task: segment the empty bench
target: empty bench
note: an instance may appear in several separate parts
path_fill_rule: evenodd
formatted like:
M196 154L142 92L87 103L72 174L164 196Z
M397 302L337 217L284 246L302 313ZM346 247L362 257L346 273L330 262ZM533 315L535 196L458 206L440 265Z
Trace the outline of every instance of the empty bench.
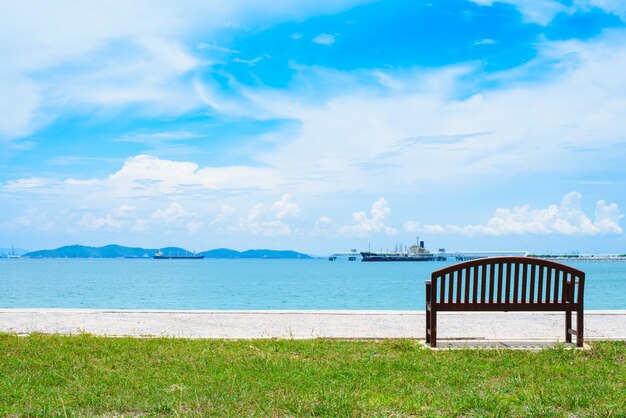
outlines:
M532 312L553 311L565 311L565 341L571 343L572 335L576 335L577 347L583 347L583 304L585 273L579 270L556 262L525 257L495 257L462 262L433 272L430 280L426 282L426 343L433 347L437 346L437 313L444 311L475 311L479 312L500 311L528 311ZM576 329L572 329L572 312L576 312L577 322Z

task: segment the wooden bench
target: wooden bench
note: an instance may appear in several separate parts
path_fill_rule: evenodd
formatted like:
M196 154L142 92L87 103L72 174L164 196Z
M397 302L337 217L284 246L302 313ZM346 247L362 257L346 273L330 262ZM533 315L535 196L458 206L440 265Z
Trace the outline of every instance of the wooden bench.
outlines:
M455 264L433 272L430 280L426 282L426 343L433 347L437 345L437 312L444 311L565 311L565 341L571 343L573 334L575 334L578 348L583 346L583 304L585 273L579 270L556 262L525 257L495 257L475 260ZM575 310L577 316L576 330L572 329L572 314Z

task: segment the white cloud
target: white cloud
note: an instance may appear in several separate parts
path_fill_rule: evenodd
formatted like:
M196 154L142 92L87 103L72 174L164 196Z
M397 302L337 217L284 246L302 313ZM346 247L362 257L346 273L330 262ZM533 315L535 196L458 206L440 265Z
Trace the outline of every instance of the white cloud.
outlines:
M231 62L241 63L245 64L249 66L253 66L265 59L267 59L271 58L271 56L266 54L266 55L256 57L248 60L240 58L234 58Z
M489 182L493 176L515 177L521 173L552 173L602 165L607 155L599 152L581 153L580 149L600 150L624 145L626 136L626 80L621 73L626 66L626 31L616 30L590 42L546 42L540 45L538 58L514 70L486 75L468 64L433 70L413 69L409 71L379 70L373 72L361 71L349 73L317 68L298 68L305 87L288 92L269 89L241 89L248 101L238 103L241 109L261 109L260 116L297 120L302 127L295 137L292 133L275 148L258 156L269 166L275 168L288 183L297 182L301 190L329 191L364 190L383 192L391 182L396 190L414 191L431 182L454 182L471 177ZM483 81L495 86L489 89L478 88ZM478 92L463 96L468 89Z
M202 50L210 50L228 53L231 54L237 54L241 53L240 51L228 48L213 44L204 42L203 42L196 44L196 48Z
M136 219L134 223L133 223L131 227L131 231L137 233L144 233L149 231L150 227L150 225L148 221L144 219Z
M157 209L152 215L148 221L144 222L136 223L137 229L157 231L163 231L169 233L176 231L185 231L190 235L196 234L205 226L204 222L198 219L200 215L186 211L180 203L176 202L171 202L167 208L163 209Z
M333 45L335 42L335 36L330 34L324 33L322 33L313 38L312 42L318 44L328 46Z
M181 204L177 202L171 202L167 207L156 209L151 215L143 216L139 212L135 206L124 204L112 210L107 214L102 216L97 216L90 212L85 214L78 222L78 225L90 230L97 231L118 231L130 228L131 231L137 233L145 233L149 232L160 233L170 233L174 231L186 231L190 234L195 234L204 226L204 222L197 219L198 215L187 212Z
M567 7L557 1L551 0L470 0L477 4L487 6L491 6L495 3L504 3L513 5L519 8L526 21L537 23L544 26L550 23L554 16L561 12L567 11Z
M242 166L210 167L200 168L196 163L161 159L148 155L140 155L126 159L121 169L104 179L92 179L86 180L68 179L63 182L68 190L92 190L97 189L99 193L103 191L118 196L151 196L173 194L200 192L208 190L225 190L232 189L249 190L270 188L280 180L275 171L271 169Z
M189 215L185 210L180 204L176 202L172 202L167 208L163 210L159 209L153 214L152 218L155 222L162 223L168 225L179 222L180 220Z
M221 207L220 211L216 217L211 221L211 225L215 225L219 228L224 226L228 226L233 218L234 214L235 214L236 210L235 208L226 204Z
M619 16L622 20L626 20L626 2L619 0L574 0L570 5L566 5L561 2L554 0L469 0L475 3L484 6L491 6L497 3L509 4L517 7L523 16L525 21L535 23L544 26L548 25L559 13L573 14L579 12L587 12L592 8L599 8L605 12Z
M473 45L491 45L496 43L496 41L492 39L486 38L485 39L481 39L473 42Z
M119 207L113 210L112 213L115 216L119 218L124 218L129 216L134 213L137 209L133 206L124 204Z
M583 235L622 234L623 230L618 222L623 216L615 203L608 205L602 199L596 203L595 220L591 220L581 209L581 195L576 192L570 192L564 196L559 205L553 204L543 209L531 209L529 204L511 209L503 208L498 208L486 224L461 226L455 225L426 225L411 221L405 223L404 230L408 232L416 232L434 234L444 234L491 235L495 236L517 234L536 234Z
M300 208L296 203L292 202L290 194L284 194L279 200L275 201L268 206L262 203L255 204L249 210L246 216L235 217L236 209L229 205L224 205L217 216L212 220L211 225L215 227L219 231L226 231L240 233L249 233L253 235L268 236L266 237L285 235L289 235L296 231L293 221L298 219L300 212Z
M91 230L119 230L130 225L132 222L131 218L137 209L133 206L124 204L119 207L114 209L109 213L101 217L97 217L91 213L86 213L78 222L79 225Z
M623 218L623 214L619 210L618 206L615 202L608 205L604 200L599 200L596 204L594 226L600 231L607 233L623 234L623 230L618 221Z
M391 236L396 233L397 229L385 225L384 221L391 211L385 198L381 198L374 202L370 212L372 217L370 217L363 211L354 212L352 216L354 223L350 225L345 225L339 228L338 232L349 235L366 236L374 232L381 232Z
M0 140L4 138L19 137L24 137L32 133L36 129L37 124L34 120L36 111L40 105L41 100L39 88L35 83L17 74L3 75L0 69L0 91L2 91L0 98Z
M332 219L326 216L321 216L316 222L316 226L324 226L331 225L335 222Z
M51 184L50 180L43 178L38 178L34 177L32 178L25 178L13 180L8 181L1 189L5 191L11 193L38 190L42 190Z
M205 223L201 221L191 221L193 222L189 222L186 226L186 228L189 234L194 235L192 234L196 234L204 227Z
M333 219L327 216L320 216L316 222L311 232L313 235L322 236L336 237L337 229L335 223Z
M61 111L81 111L86 106L96 110L140 105L139 111L154 115L175 115L201 105L187 74L198 66L210 63L209 58L198 59L191 53L200 51L222 53L211 41L219 29L237 26L303 18L321 13L340 11L364 0L329 1L285 1L263 0L252 2L245 0L209 2L186 0L178 2L138 0L132 2L113 0L106 3L90 0L79 3L68 0L60 0L53 3L43 0L25 0L2 7L0 15L0 88L0 139L11 139L31 134L57 117ZM189 39L197 39L199 32L207 40L193 48L186 46Z
M296 204L290 201L292 195L288 194L284 194L280 200L273 202L270 208L270 212L278 219L282 219L298 215L300 212L299 206Z
M56 226L54 221L49 217L48 213L32 207L24 210L22 214L0 225L1 229L9 230L20 229L30 229L42 231L48 231L53 230Z
M621 19L626 21L626 2L619 0L574 0L574 4L580 9L585 10L591 7L596 7L601 9L608 13L614 14L620 17Z

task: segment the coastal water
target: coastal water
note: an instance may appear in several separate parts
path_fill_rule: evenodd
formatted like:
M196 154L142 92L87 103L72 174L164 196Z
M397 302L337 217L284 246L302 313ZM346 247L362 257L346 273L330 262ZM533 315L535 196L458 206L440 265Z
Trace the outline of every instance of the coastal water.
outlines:
M316 310L339 309L372 310L420 310L424 308L424 283L432 271L446 266L452 262L393 263L371 263L319 260L214 260L90 259L0 259L0 308L65 308L194 310L199 309L234 310L254 309L265 310L298 309ZM586 309L626 309L626 262L602 262L587 261L567 263L586 272L587 278L585 295Z

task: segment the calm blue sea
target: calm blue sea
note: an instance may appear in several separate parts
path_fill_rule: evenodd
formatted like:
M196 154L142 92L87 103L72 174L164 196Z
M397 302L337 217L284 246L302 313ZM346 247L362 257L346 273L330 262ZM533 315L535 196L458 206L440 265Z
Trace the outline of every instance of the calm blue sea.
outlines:
M254 309L264 310L297 309L412 310L424 308L424 283L432 271L446 266L452 262L399 263L370 263L320 260L172 260L128 259L0 259L0 308L90 308L113 309L215 309L225 310ZM586 309L626 309L626 262L573 262L568 264L587 272Z

